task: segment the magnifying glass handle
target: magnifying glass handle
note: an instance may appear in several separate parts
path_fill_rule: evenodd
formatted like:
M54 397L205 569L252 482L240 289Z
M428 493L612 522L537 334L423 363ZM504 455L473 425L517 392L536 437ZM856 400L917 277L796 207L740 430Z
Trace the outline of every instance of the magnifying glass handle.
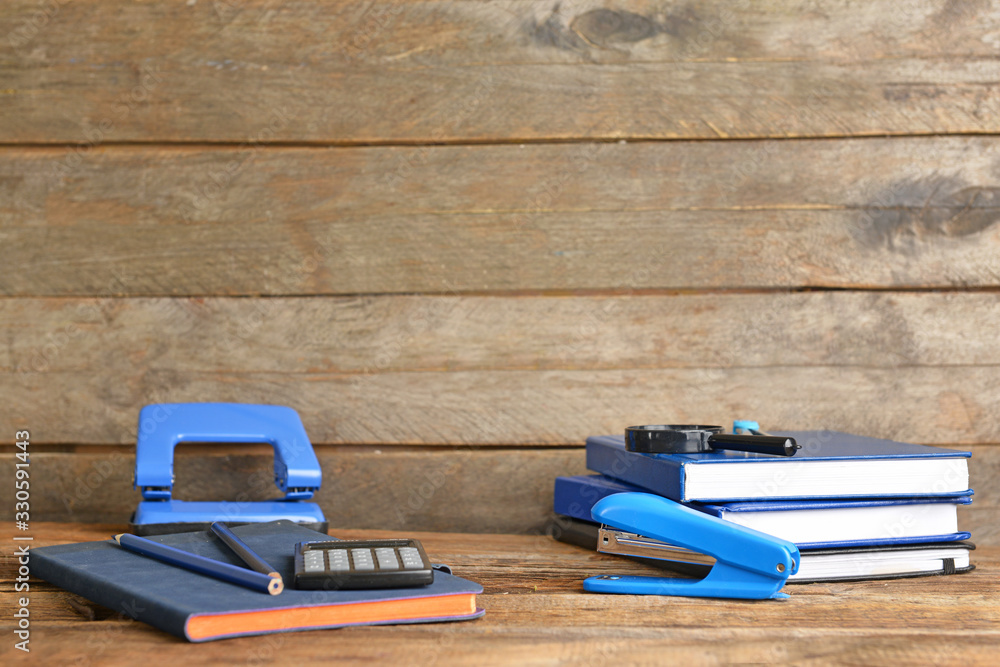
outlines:
M787 456L793 456L801 446L797 444L794 438L777 436L721 434L711 435L707 440L708 445L714 449L721 449Z

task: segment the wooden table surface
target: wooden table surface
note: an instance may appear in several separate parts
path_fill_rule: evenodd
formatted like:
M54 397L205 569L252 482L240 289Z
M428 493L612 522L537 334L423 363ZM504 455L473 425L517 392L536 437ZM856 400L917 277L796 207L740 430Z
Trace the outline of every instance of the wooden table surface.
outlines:
M1000 606L997 576L1000 547L981 548L973 553L976 570L964 575L853 583L790 585L787 600L746 601L587 594L580 582L588 575L642 570L641 566L560 543L541 535L498 535L415 532L434 561L451 563L455 573L484 585L478 604L487 610L483 618L469 622L400 626L360 627L243 638L193 645L32 578L30 593L31 624L30 655L14 649L10 631L0 651L4 664L133 664L151 657L168 664L234 663L265 664L297 660L309 663L318 661L441 664L644 664L792 663L801 664L995 664L1000 646ZM41 523L32 524L33 548L58 543L101 539L124 528L116 525ZM14 609L13 578L16 564L6 549L3 564L4 609ZM387 531L337 530L338 537L389 536ZM10 614L5 612L3 626L10 628Z

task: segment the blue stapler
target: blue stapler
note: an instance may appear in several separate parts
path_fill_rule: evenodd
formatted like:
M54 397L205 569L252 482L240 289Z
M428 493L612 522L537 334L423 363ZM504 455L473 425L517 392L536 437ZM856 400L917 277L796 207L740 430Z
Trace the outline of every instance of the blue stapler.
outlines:
M283 406L222 403L149 404L140 411L133 487L140 490L142 498L131 520L130 530L138 536L207 529L215 520L237 525L286 519L326 533L328 524L318 505L308 501L321 485L321 468L296 410ZM274 447L274 481L285 498L271 501L182 501L171 498L174 480L173 463L175 446L181 442L204 443L266 443Z
M712 567L706 576L699 580L660 577L607 575L591 577L584 581L584 590L606 593L754 599L785 598L789 596L779 592L789 576L797 571L800 560L797 547L792 543L691 509L663 497L644 493L622 493L605 497L592 507L593 519L604 524L599 534L598 551L676 561L687 567Z

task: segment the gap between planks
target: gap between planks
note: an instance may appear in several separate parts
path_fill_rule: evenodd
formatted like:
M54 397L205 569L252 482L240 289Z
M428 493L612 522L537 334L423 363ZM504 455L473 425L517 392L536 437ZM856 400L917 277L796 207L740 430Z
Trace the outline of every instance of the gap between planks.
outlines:
M743 143L781 141L793 142L800 141L883 140L904 140L910 138L983 137L998 137L1000 133L984 131L913 132L886 132L788 135L782 134L764 134L757 136L675 137L637 137L633 138L617 136L569 137L521 137L486 139L467 138L435 140L435 141L396 139L380 141L315 140L254 142L254 150L356 148L399 148L531 145L674 143ZM251 145L246 141L177 141L163 140L141 141L137 140L109 141L100 143L101 150L138 148L175 151L226 150L243 148ZM0 141L0 150L66 150L83 146L92 148L88 142L20 142Z

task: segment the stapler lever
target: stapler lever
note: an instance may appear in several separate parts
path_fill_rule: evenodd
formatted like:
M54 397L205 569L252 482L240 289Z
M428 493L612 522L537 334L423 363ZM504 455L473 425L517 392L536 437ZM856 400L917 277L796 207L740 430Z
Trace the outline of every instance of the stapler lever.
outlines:
M605 525L599 536L598 550L628 555L637 555L705 566L714 562L708 575L699 580L659 577L606 575L591 577L584 581L584 589L590 592L751 599L788 598L780 591L788 577L798 571L800 559L797 547L790 542L701 513L660 496L643 493L621 493L602 498L592 509L592 517Z

